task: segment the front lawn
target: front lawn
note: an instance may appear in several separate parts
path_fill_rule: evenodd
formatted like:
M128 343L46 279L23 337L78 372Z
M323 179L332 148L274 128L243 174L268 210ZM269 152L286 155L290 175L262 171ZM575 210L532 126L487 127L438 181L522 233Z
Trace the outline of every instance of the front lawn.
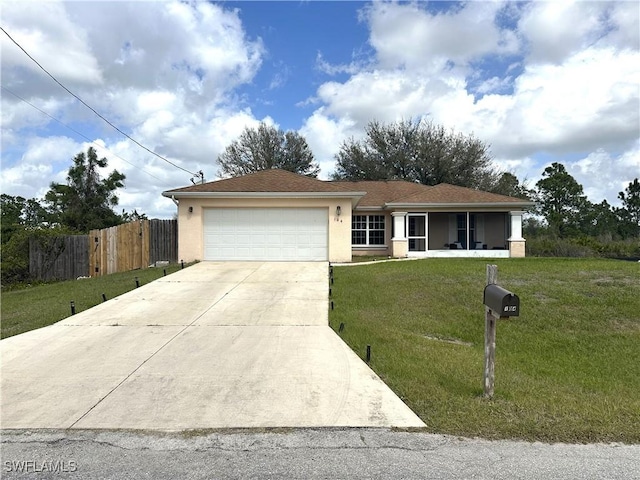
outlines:
M70 301L74 301L76 312L83 311L102 302L103 292L108 300L137 287L135 281L137 276L139 283L143 285L163 276L165 269L167 275L180 269L181 265L173 264L166 267L150 268L90 278L30 286L18 290L2 291L1 296L1 338L7 337L53 324L71 315Z
M515 438L553 442L640 442L640 263L595 259L528 258L491 260L463 259L434 259L334 268L333 300L335 308L330 315L331 326L338 331L340 323L346 324L340 336L364 359L367 345L371 345L371 366L383 379L426 423L430 432L490 438ZM482 302L486 263L498 264L498 283L520 296L521 316L498 321L497 334L495 396L491 401L482 397L484 341L484 310Z

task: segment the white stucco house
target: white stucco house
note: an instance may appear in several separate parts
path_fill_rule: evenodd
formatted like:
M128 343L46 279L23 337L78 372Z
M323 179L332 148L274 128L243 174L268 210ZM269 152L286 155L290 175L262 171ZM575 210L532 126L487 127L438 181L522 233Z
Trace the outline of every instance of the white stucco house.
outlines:
M305 260L348 262L356 255L369 255L399 257L482 257L493 258L524 257L526 240L522 236L522 214L534 204L521 199L445 184L430 186L404 181L324 181L277 169L272 169L242 176L179 188L163 192L164 196L172 199L178 205L178 233L179 257L185 261L202 260L267 260L286 261Z

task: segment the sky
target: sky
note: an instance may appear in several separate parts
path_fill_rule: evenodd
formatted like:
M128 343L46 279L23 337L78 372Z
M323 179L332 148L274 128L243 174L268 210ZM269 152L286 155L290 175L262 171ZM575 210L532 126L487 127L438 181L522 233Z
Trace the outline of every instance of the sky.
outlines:
M305 137L321 167L320 178L327 179L335 167L334 156L347 138L361 139L370 121L429 120L466 135L472 134L489 145L496 167L534 186L550 163L561 162L581 185L590 201L620 205L617 196L640 172L640 4L634 1L472 2L297 2L51 1L3 1L0 7L0 24L12 38L64 86L136 141L173 163L158 158L116 131L61 87L0 31L2 132L1 145L1 192L30 198L42 198L52 182L63 183L74 156L92 146L109 161L104 177L114 168L127 176L116 211L145 213L149 218L172 218L176 211L174 203L160 194L165 190L190 185L194 172L203 171L206 182L218 179L217 156L247 128L265 122L285 130L294 130Z

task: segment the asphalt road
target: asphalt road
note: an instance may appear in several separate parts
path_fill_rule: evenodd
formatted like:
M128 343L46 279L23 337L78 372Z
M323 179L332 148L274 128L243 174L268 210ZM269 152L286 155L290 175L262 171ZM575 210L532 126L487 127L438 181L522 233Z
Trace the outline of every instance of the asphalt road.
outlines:
M263 479L367 479L371 478L532 480L565 479L588 479L627 480L640 479L640 445L572 445L462 439L448 436L370 428L330 429L324 428L269 431L230 431L178 433L107 431L95 430L6 430L2 432L2 464L1 475L3 479L212 479L258 478Z

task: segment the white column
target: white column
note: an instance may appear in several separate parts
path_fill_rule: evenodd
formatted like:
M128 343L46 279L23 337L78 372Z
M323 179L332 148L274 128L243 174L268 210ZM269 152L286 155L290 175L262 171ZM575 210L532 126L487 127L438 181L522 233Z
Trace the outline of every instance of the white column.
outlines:
M406 229L405 220L407 217L407 212L390 212L394 223L394 235L392 239L392 256L396 258L403 258L407 256L408 252L408 241L406 237Z
M425 217L425 251L429 251L429 214L430 213L426 212Z
M394 235L392 240L406 240L406 233L405 220L408 212L390 212L393 219L394 225Z
M508 240L511 241L520 241L524 240L522 236L522 217L525 212L519 211L510 211L511 234Z
M466 250L470 250L470 239L471 241L470 232L470 215L468 211L466 213Z

